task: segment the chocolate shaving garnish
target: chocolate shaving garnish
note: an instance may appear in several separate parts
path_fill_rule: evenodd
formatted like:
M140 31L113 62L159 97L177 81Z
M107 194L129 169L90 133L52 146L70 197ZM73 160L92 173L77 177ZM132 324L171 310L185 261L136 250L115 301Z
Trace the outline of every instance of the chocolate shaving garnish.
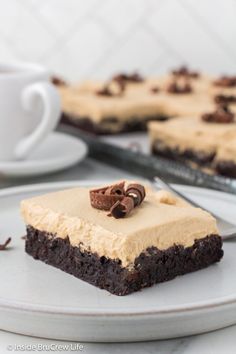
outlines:
M218 104L227 104L225 105L229 104L236 103L236 96L234 95L227 95L219 94L214 97L214 101Z
M215 112L211 113L206 113L201 116L202 120L209 123L232 123L234 120L234 115L230 110L227 105L219 105Z
M114 81L110 80L102 89L96 91L97 96L98 95L110 97L121 96L124 92L126 87L126 83L123 81ZM116 86L115 89L113 86L115 82Z
M6 250L7 247L11 241L11 240L10 236L5 242L4 244L0 244L0 251L2 251Z
M124 198L120 201L118 201L111 207L110 212L111 215L116 218L123 218L129 214L134 208L134 199L130 197L122 197Z
M122 81L116 81L117 84L119 88L120 92L119 95L120 93L120 95L124 93L126 86L126 82Z
M27 236L25 235L21 237L22 240L26 240L27 238Z
M172 81L167 87L167 92L177 94L183 94L190 93L192 92L192 88L189 82L187 82L181 83L176 80Z
M146 194L143 186L139 184L129 184L126 191L126 196L130 197L134 199L134 205L135 207L141 204L144 199Z
M197 78L199 77L199 73L195 71L190 71L187 66L182 66L178 69L176 69L172 70L172 74L177 77L182 76L190 78Z
M144 79L137 73L130 74L125 74L121 73L121 74L116 75L104 85L104 87L99 90L96 91L97 96L98 95L110 97L121 96L125 91L127 83L130 82L139 83L144 81ZM113 87L114 83L116 84L116 88Z
M139 83L144 81L144 79L138 72L134 72L136 73L130 74L121 73L116 75L111 79L114 81L120 82L124 82L126 83L128 82Z
M107 188L105 192L105 195L124 195L124 182L123 182L120 184L114 185Z
M116 218L122 218L129 214L135 207L140 205L145 197L145 189L142 185L138 184L132 184L128 185L127 189L124 188L125 183L121 181L121 183L101 188L90 191L90 197L91 205L95 208L106 211L110 210L109 216L113 216Z
M155 87L150 88L150 91L153 93L158 93L160 90L158 86L153 86Z
M110 89L108 85L106 85L101 89L97 90L96 93L97 95L106 96L110 97L114 95L113 94Z
M232 87L236 86L236 76L223 76L221 77L213 82L213 83L215 86L226 87Z
M91 204L94 208L107 211L118 201L123 199L125 193L121 194L120 195L120 191L123 191L124 187L124 182L121 183L113 186L110 186L90 191L90 198Z
M56 86L66 86L67 84L63 79L56 76L52 76L51 78L51 82Z

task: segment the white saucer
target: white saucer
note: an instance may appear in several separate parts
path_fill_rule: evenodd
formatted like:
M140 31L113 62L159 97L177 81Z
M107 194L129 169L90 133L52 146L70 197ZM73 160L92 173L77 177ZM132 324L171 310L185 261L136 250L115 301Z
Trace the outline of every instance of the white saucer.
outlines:
M67 168L83 160L87 152L87 148L84 142L81 140L72 136L57 132L52 132L45 140L26 160L20 161L0 162L0 174L2 175L14 177L21 176L27 176L40 175L53 172Z
M236 284L235 280L236 260L236 240L231 240L224 243L224 256L221 262L200 271L188 274L130 295L122 297L112 295L55 268L33 259L24 252L24 242L21 238L25 233L25 228L19 214L19 204L22 199L31 197L35 195L78 185L88 185L88 183L65 183L43 184L25 187L10 188L0 191L0 240L4 241L4 237L12 236L12 242L11 247L8 251L0 252L0 277L2 286L0 288L0 329L33 336L65 340L110 342L125 341L135 341L161 339L201 333L225 327L236 323ZM235 223L236 205L236 196L205 189L183 186L177 186L179 190L216 213Z

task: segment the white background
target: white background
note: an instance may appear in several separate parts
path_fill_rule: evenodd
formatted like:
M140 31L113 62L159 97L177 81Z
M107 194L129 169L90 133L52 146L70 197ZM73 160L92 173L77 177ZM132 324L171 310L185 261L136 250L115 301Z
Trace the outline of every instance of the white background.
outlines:
M184 63L189 63L194 68L199 68L211 73L236 73L236 0L63 0L0 0L0 55L1 61L8 61L13 59L39 62L47 66L56 73L60 74L73 81L90 77L104 78L110 75L115 71L139 69L143 74L158 74L174 66Z

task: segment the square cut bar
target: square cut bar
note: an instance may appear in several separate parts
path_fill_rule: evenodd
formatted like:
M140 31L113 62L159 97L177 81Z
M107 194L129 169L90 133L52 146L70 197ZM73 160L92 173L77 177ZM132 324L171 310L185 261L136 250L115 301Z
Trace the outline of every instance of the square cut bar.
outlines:
M21 212L27 227L26 252L33 257L73 275L93 285L117 295L125 295L142 289L174 278L179 275L198 270L219 261L223 255L221 238L218 234L215 219L208 213L192 206L164 191L156 192L146 186L146 197L142 204L134 209L129 215L121 219L117 219L107 216L108 212L92 208L90 203L89 188L75 188L47 194L22 201L21 206Z
M162 121L174 116L201 114L213 107L212 99L206 90L210 86L211 80L204 76L190 80L193 92L185 94L175 94L167 92L167 87L174 77L170 74L163 77L155 78L148 78L141 82L126 82L124 92L120 95L99 95L96 93L105 86L107 82L89 81L85 82L78 85L58 87L62 102L63 116L62 121L71 125L96 134L114 134L122 132L144 131L147 130L147 122L152 121Z
M141 83L131 84L126 85L125 91L122 95L114 96L99 95L95 92L102 88L102 83L83 83L79 86L61 87L59 90L61 96L63 112L63 122L71 124L86 131L96 134L114 134L122 132L144 131L149 120L160 120L165 118L162 111L162 102L156 95L152 94L145 84Z
M230 177L236 177L236 123L210 123L202 121L200 117L181 117L183 118L174 119L167 122L160 123L156 122L150 122L148 127L151 149L153 154L186 163L193 163L200 167L208 168L214 172Z

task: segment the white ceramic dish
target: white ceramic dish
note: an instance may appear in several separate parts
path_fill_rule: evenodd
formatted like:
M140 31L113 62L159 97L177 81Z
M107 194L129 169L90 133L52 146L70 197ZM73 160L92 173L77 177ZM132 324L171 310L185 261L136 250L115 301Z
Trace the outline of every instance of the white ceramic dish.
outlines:
M0 161L0 174L11 177L28 176L40 175L57 171L62 170L74 165L80 161L82 161L86 155L87 151L87 147L83 141L69 135L57 132L52 132L45 140L27 159L19 161Z
M80 183L57 183L13 188L0 191L0 240L9 235L13 236L12 248L5 252L0 252L0 277L2 286L0 288L0 328L5 330L23 334L56 339L87 341L138 341L168 338L200 333L224 327L236 323L236 284L235 280L236 260L236 241L229 241L224 244L225 255L221 263L200 271L177 278L173 280L124 297L114 296L105 291L96 288L61 271L33 259L24 252L24 242L21 238L24 233L24 227L19 214L19 203L21 199L58 189L74 186ZM224 193L184 186L178 186L179 190L231 221L235 220L236 206L236 197Z

